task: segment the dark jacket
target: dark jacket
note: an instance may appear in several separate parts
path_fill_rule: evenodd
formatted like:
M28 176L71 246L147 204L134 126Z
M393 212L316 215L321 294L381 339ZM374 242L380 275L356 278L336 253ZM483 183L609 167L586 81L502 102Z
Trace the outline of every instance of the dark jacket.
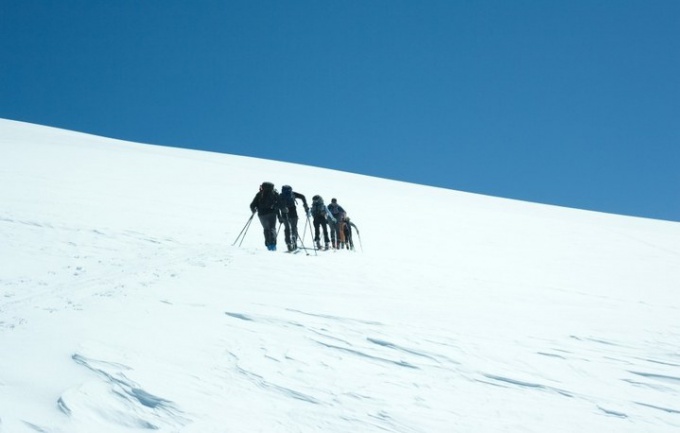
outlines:
M312 215L315 219L319 218L323 218L325 220L335 220L328 208L324 203L323 200L319 200L313 202L311 210Z
M278 216L280 216L280 202L279 195L276 190L266 191L263 190L257 193L250 205L251 213L257 211L259 216L274 213Z
M293 202L293 204L289 206L285 206L285 204L282 204L282 211L284 206L285 207L286 207L288 212L288 216L291 218L296 217L294 218L298 218L297 209L295 202ZM305 214L307 212L309 208L306 199L304 195L293 191L293 194L295 199L299 199L302 201L304 210L305 210Z
M337 222L341 221L345 214L346 214L344 209L339 204L335 203L330 203L327 207L332 216L336 219Z

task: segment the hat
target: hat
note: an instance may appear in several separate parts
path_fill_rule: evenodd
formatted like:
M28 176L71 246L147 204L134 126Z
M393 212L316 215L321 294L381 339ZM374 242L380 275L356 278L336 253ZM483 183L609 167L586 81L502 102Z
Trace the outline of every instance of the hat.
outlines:
M332 198L331 201L333 203L337 203L337 199L336 198Z

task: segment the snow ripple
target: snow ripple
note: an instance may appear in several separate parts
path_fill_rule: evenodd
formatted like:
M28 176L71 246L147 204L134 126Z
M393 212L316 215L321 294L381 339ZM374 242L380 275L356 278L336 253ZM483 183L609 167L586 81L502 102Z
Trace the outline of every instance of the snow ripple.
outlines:
M103 380L86 382L77 388L68 390L59 398L57 404L61 412L74 419L95 417L104 422L127 427L156 430L165 427L177 428L186 425L188 421L183 412L171 401L148 392L138 384L126 377L124 372L133 370L124 364L91 358L77 353L72 355L73 361L87 368L97 374Z

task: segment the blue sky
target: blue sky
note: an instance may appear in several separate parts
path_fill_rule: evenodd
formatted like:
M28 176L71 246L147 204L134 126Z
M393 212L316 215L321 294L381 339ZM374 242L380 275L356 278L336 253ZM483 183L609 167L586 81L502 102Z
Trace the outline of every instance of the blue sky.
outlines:
M0 117L47 125L128 140L282 160L496 196L616 213L680 221L680 2L675 0L473 1L323 1L213 1L3 0L0 4Z

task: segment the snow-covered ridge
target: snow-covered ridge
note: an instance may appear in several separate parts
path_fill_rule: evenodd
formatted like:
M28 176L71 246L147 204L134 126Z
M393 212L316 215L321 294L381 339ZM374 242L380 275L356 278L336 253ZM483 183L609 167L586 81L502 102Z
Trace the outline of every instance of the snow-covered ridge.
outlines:
M0 119L0 432L248 432L252 431L471 432L677 431L680 426L680 296L680 224L597 213L495 198L274 161L132 143ZM252 224L240 249L231 245L251 214L247 206L263 180L290 185L307 196L337 197L360 229L362 250L290 255L266 251L258 221Z

